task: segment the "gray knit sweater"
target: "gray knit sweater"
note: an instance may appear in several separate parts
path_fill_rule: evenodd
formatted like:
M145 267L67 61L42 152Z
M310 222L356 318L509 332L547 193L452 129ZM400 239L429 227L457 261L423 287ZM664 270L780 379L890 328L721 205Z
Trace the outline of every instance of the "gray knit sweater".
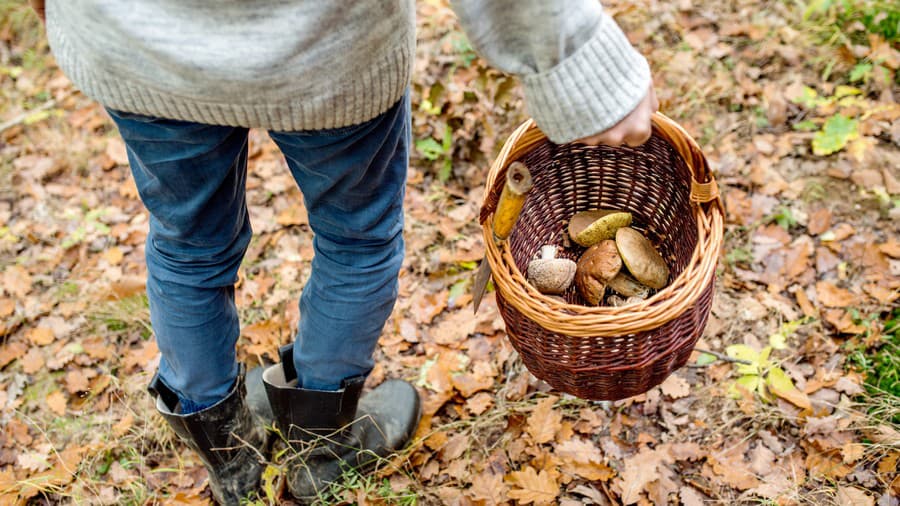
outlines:
M107 107L135 113L214 124L254 127L283 131L327 129L363 122L386 110L401 97L409 83L414 58L415 26L413 0L48 0L47 5L47 34L60 67L80 89ZM646 60L634 50L620 29L595 0L455 0L454 9L474 47L495 67L519 76L525 88L527 107L539 126L554 142L566 142L606 130L632 111L648 90L651 78Z

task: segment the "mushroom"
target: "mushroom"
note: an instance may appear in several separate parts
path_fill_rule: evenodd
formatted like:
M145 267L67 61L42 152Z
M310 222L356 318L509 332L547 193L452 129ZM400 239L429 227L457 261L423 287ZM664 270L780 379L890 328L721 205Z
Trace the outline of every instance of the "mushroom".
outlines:
M622 227L616 233L615 243L623 261L628 270L637 281L651 288L658 289L662 288L666 285L669 274L669 270L663 258L655 248L652 243L639 232L629 227Z
M637 297L643 299L649 295L649 288L639 282L626 272L622 270L613 278L608 282L608 286L614 291L623 296L628 297Z
M576 262L563 258L556 258L558 248L554 245L546 245L541 247L541 257L531 261L527 268L527 275L530 283L540 292L546 294L560 294L566 291L572 283L576 270Z
M621 227L630 225L632 221L632 213L598 209L577 213L569 220L568 232L573 241L584 247L590 247L604 240L613 239L617 230Z
M604 240L586 250L578 261L575 279L576 285L580 294L590 305L595 306L599 305L603 297L607 283L616 276L622 267L622 261L617 250L615 241L609 240Z
M615 307L619 307L640 302L644 300L644 298L635 296L628 297L624 297L620 295L614 295L614 294L607 297L607 302L610 306Z

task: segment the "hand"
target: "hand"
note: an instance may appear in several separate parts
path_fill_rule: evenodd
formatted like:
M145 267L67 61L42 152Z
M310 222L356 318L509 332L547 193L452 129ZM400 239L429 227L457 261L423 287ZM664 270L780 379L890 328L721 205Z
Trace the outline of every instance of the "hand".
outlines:
M631 147L636 147L641 145L649 139L652 133L651 124L651 116L658 110L659 104L652 83L647 94L634 110L612 127L600 133L574 141L593 146L602 144L615 147L625 144Z
M38 15L42 22L46 22L45 11L45 0L28 0L32 8Z

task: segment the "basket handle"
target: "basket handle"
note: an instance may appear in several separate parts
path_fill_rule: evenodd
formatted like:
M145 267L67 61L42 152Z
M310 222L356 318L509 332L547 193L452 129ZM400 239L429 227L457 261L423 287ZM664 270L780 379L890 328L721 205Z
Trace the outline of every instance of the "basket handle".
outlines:
M652 124L654 131L674 147L682 156L691 173L690 201L699 205L716 201L719 208L723 207L718 186L713 176L706 159L697 143L679 124L660 112L655 112L652 118ZM495 167L507 159L507 164L512 162L508 158L515 139L523 151L546 140L545 136L538 128L533 119L529 119L518 127L505 143L492 168L488 173L486 184L488 188L479 214L479 223L483 225L490 216L494 213L505 176L507 166Z
M712 174L707 161L695 140L678 124L660 112L655 112L652 118L654 130L682 154L690 154L683 157L692 174L690 197L691 202L702 204L717 200L720 196L718 186Z

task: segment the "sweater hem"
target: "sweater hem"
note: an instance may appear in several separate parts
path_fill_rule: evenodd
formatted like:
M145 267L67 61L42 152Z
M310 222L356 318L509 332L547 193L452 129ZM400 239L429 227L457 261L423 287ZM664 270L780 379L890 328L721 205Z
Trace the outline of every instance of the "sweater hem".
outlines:
M129 113L207 124L284 131L324 130L344 127L362 123L376 117L387 110L402 98L409 86L413 51L407 44L397 46L361 72L347 72L351 79L321 85L318 90L334 90L324 96L320 93L302 97L303 89L298 87L298 98L289 100L267 99L252 102L212 101L202 96L193 96L159 89L141 82L102 74L82 60L60 31L48 25L48 35L59 66L78 89L105 107Z

